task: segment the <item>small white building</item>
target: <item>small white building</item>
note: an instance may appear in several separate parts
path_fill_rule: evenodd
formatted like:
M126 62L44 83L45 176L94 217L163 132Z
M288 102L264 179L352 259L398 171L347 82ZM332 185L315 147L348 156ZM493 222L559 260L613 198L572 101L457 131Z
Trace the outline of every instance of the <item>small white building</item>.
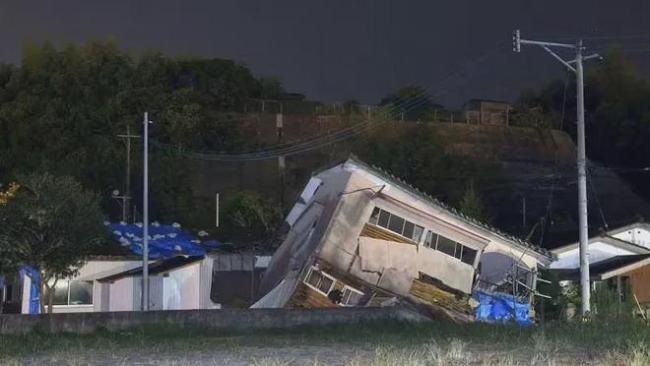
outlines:
M650 224L642 222L638 222L618 228L613 229L593 237L588 240L588 254L590 264L595 264L602 261L619 256L650 254ZM550 266L551 269L574 269L579 268L580 264L579 251L579 242L559 247L552 250L557 258Z
M86 312L101 311L102 307L100 289L98 279L107 276L135 268L141 266L142 262L136 256L121 257L104 256L102 257L93 257L80 268L78 275L73 278L59 280L56 284L53 305L53 313ZM29 296L31 284L31 279L25 276L20 286L22 290L20 295L21 303L21 313L25 314L29 314Z
M210 253L206 256L196 257L179 256L166 259L151 261L149 266L150 300L150 310L172 310L217 309L222 307L222 301L228 306L243 303L239 301L230 301L231 296L244 296L247 303L252 303L252 296L270 260L270 256L253 256L249 254L232 254ZM142 272L142 260L136 256L123 256L111 257L105 256L92 258L81 267L76 277L56 281L53 309L54 313L128 311L141 310ZM20 306L15 310L25 314L29 314L31 280L27 275L22 280L7 286L8 291L2 291L3 301L9 300L17 302ZM236 284L237 289L229 289L230 284Z
M213 257L186 257L180 256L152 263L149 267L149 278L150 296L149 310L180 310L211 309L220 308L219 304L213 303L210 299ZM141 309L142 287L142 266L98 279L101 306L99 311L133 311Z

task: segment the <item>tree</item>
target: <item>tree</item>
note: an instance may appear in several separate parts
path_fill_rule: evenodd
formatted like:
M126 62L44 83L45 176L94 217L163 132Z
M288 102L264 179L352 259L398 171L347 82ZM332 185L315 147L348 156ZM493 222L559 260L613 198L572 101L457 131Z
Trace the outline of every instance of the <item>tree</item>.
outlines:
M243 191L235 194L227 203L225 209L226 220L231 228L239 232L239 235L232 235L251 240L257 240L265 238L275 230L280 222L281 218L281 211L269 201L254 192Z
M106 238L107 231L103 223L103 216L100 208L98 195L83 188L80 183L68 176L55 176L48 173L36 174L19 177L20 187L13 198L0 207L0 224L3 229L0 235L0 254L11 257L14 265L19 264L32 265L40 270L42 281L42 313L47 303L48 312L52 312L54 291L57 281L75 275L82 264L95 247Z
M403 118L410 121L424 119L428 119L435 110L444 108L441 105L434 103L430 94L423 88L418 86L410 85L401 88L385 97L380 101L379 105L384 106L390 111L390 115L394 118L399 119Z
M475 219L481 221L489 221L485 211L485 209L479 194L475 191L473 181L470 181L464 194L460 202L459 208L461 213L467 216Z

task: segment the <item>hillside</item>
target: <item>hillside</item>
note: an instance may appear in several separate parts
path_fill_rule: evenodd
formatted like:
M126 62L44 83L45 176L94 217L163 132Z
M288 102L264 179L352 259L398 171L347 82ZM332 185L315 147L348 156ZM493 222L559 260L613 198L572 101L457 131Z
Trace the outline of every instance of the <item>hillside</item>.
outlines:
M476 188L480 193L495 226L524 238L534 229L530 240L549 248L577 240L577 193L575 163L575 147L570 137L563 131L533 128L439 123L433 127L444 143L447 154L496 163L500 171L498 177ZM256 191L282 204L284 209L290 207L313 171L335 163L350 154L356 144L365 143L362 138L339 143L314 151L285 158L286 169L283 177L278 159L237 162L193 160L187 161L192 167L195 192L208 204L214 200L214 194L218 192L224 197L237 190L249 190ZM589 204L590 228L595 231L607 224L614 226L634 220L641 216L650 217L650 205L632 191L626 183L613 172L592 162L590 166ZM342 117L284 116L283 142L300 141L341 129L346 124ZM261 145L277 143L275 116L258 114L247 120L243 128L247 137ZM394 122L400 128L413 128L414 123Z

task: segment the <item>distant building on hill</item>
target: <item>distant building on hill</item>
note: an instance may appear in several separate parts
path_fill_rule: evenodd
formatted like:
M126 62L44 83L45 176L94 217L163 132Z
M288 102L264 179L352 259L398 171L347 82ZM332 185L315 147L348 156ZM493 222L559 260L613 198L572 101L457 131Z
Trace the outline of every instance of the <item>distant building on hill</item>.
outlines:
M509 125L510 112L512 108L509 102L477 99L471 99L465 106L465 110L467 123L471 124L494 125Z

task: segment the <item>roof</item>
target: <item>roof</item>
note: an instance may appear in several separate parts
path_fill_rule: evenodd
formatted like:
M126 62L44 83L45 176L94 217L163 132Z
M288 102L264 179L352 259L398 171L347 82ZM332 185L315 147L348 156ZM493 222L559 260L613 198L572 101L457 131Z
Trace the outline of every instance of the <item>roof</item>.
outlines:
M649 252L649 249L640 245L620 239L616 238L612 236L633 228L637 228L641 227L650 231L650 225L643 222L637 222L629 224L608 231L597 236L590 237L588 243L596 242L597 241L604 242L608 244L640 254ZM575 242L552 249L552 252L556 254L565 252L576 248L579 246L579 242Z
M598 280L604 280L628 272L646 265L650 264L650 254L642 254L640 255L626 255L614 257L598 262L589 265L590 278ZM580 274L580 268L568 270L557 270L561 278L574 280L579 278Z
M588 243L591 244L595 242L601 242L623 249L630 251L634 253L639 254L650 253L650 249L647 248L634 243L633 243L620 239L604 234L606 235L602 235L589 238ZM573 243L571 244L556 248L552 250L553 253L558 254L566 252L575 249L579 247L579 243Z
M521 247L525 250L530 250L549 259L553 259L553 254L546 249L540 247L532 244L510 234L505 233L490 225L465 215L456 209L447 205L390 173L379 167L370 165L360 160L355 155L351 155L345 162L351 162L359 166L389 182L435 206L441 208L446 211L452 216L464 222L469 225L490 231L511 244Z
M613 229L606 231L610 235L614 235L627 231L631 229L636 229L641 228L650 231L650 224L643 221L638 221Z
M205 257L199 256L190 257L178 256L168 259L167 259L152 263L149 266L149 274L152 275L168 272L202 260ZM133 269L118 273L113 275L98 279L101 282L112 282L124 278L142 275L143 267L138 267Z

